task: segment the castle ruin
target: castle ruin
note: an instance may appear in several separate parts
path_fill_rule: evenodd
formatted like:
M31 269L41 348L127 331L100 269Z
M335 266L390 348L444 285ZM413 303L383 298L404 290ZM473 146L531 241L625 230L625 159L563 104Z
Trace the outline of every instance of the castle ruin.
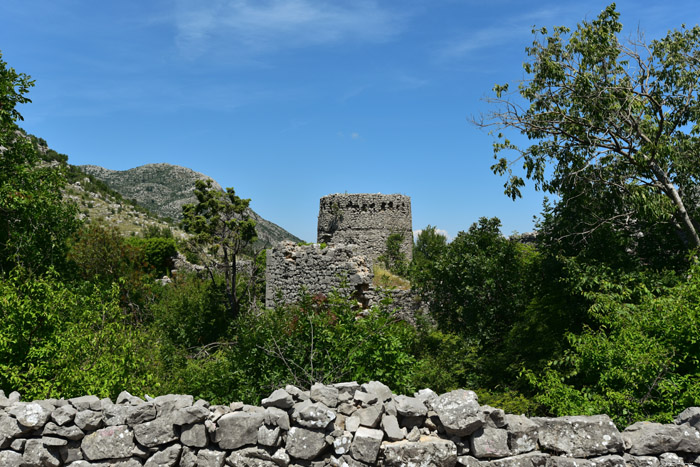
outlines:
M331 194L321 198L318 218L317 243L356 245L358 254L364 255L371 263L385 253L387 240L391 234L400 234L403 238L401 249L407 260L411 261L413 244L412 231L411 204L410 196L396 194Z
M394 301L393 308L403 310L409 315L418 310L421 302L408 290L381 291L373 287L373 263L386 252L386 243L391 234L400 233L403 237L401 251L409 262L412 257L412 226L410 197L396 194L333 194L321 198L318 219L318 243L310 245L297 245L291 242L282 242L267 252L265 307L269 308L298 301L303 290L312 295L327 294L333 289L345 294L353 294L362 308L367 308L378 303L384 294L391 294Z

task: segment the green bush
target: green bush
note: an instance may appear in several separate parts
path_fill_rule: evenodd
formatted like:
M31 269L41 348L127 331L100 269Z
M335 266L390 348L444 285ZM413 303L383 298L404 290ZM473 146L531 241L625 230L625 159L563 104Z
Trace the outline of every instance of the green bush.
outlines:
M666 422L686 407L700 405L700 267L696 264L689 271L686 281L666 289L651 287L645 277L617 278L616 282L599 279L599 290L586 294L593 303L588 310L588 323L580 333L567 334L569 348L549 361L542 371L529 371L525 374L537 391L536 400L556 415L608 413L620 427L639 420Z
M48 398L71 397L88 394L114 398L124 389L136 394L157 390L158 363L154 358L159 342L140 327L134 327L126 321L119 305L118 292L115 286L105 291L87 282L70 284L62 282L53 272L41 277L26 276L22 271L17 271L10 276L0 279L0 307L3 325L0 329L0 388L6 391L18 390L25 400Z
M374 309L365 317L357 319L354 300L333 293L328 296L306 296L297 304L264 311L260 314L245 313L236 320L231 340L201 349L196 358L184 359L173 382L172 390L194 392L197 397L207 397L212 401L242 400L251 403L257 403L275 389L287 383L308 389L315 382L329 383L352 380L360 381L379 380L388 384L396 391L412 391L411 376L414 360L410 352L415 333L413 328L381 309Z

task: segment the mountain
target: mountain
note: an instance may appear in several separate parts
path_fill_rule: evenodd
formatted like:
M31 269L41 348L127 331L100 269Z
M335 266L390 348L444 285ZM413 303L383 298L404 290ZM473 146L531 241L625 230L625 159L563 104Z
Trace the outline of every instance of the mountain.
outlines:
M133 200L159 216L176 220L180 220L182 216L182 205L197 202L194 193L195 180L203 180L212 178L188 168L164 163L145 165L123 171L110 170L99 166L91 165L78 166L84 172L103 182L112 189L120 194L123 198ZM298 242L302 240L277 225L265 219L250 209L250 216L256 220L259 240L265 247L274 245L283 240ZM222 190L221 186L212 179L214 188Z

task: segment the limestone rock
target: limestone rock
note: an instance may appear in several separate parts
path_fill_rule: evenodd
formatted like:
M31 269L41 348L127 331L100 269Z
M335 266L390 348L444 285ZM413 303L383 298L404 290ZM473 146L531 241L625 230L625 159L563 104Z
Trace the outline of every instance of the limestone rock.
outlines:
M286 444L286 450L291 457L306 460L312 460L324 450L327 445L324 432L311 430L305 428L293 427L288 432Z
M268 398L262 399L261 404L264 408L271 407L277 407L283 409L288 409L292 407L294 403L294 400L291 394L284 389L276 389Z
M351 445L350 454L355 459L370 464L374 463L376 461L380 448L384 433L380 430L372 429L364 427L360 427L355 434Z
M4 414L0 411L0 449L4 449L10 445L15 437L31 429L20 424L17 419Z
M21 467L23 462L23 457L20 453L12 451L0 451L0 465L7 467Z
M381 448L382 455L385 467L404 467L408 465L418 465L422 467L454 467L457 461L457 448L451 441L434 437L423 437L418 441L414 442L404 441L382 443Z
M151 402L147 403L143 403L133 406L129 408L126 420L127 425L133 426L154 420L156 416L156 405Z
M173 424L178 425L184 425L198 423L205 420L210 412L206 407L194 405L178 409L173 414Z
M423 401L417 398L401 395L394 397L395 404L398 415L406 417L423 417L427 415L428 410Z
M658 423L644 422L638 422L624 429L622 436L626 448L629 454L637 456L655 455L670 452L700 453L700 432L688 424L680 425L663 425Z
M144 467L173 467L178 465L182 449L182 446L178 444L174 444L164 449L159 451L152 456L145 462Z
M277 463L273 460L272 455L263 449L251 447L235 451L226 459L226 463L233 466L242 467L277 467Z
M89 395L68 399L68 401L78 412L87 410L91 410L98 411L102 409L102 404L100 400L97 396L92 395Z
M478 458L501 458L510 456L510 449L508 445L508 432L503 429L485 427L481 427L472 435L470 447L472 455Z
M65 405L58 408L51 413L51 418L56 424L61 426L71 422L75 419L74 418L78 411L71 405Z
M271 447L277 446L279 442L280 436L280 431L281 431L279 426L269 427L263 424L258 431L258 436L257 441L259 445Z
M156 406L157 417L164 417L169 416L180 409L192 406L194 401L193 396L189 395L169 394L156 397L153 401Z
M384 384L380 382L376 381L371 381L361 385L361 388L368 394L376 396L379 402L384 402L392 399L393 394L390 388Z
M333 408L337 406L339 401L338 402L339 391L337 387L324 385L320 383L316 383L311 387L310 392L310 397L312 401L319 402L329 407Z
M265 415L260 413L234 412L225 415L220 418L217 423L218 426L215 433L215 441L221 449L237 449L243 446L255 444L257 442L258 430L263 423Z
M133 439L135 434L125 425L104 428L96 431L84 437L81 444L81 448L85 457L89 460L114 459L130 457L135 445Z
M40 439L28 439L25 445L24 452L22 456L22 461L23 465L49 467L59 467L61 463L59 456L55 453L45 447Z
M52 413L37 402L25 403L23 403L12 408L9 413L16 418L19 423L25 427L32 429L37 429L43 427L49 419Z
M341 456L346 454L349 452L351 444L352 444L353 436L350 432L345 431L339 436L334 439L333 443L333 447L335 454Z
M472 391L458 389L440 396L431 403L434 411L436 412L443 426L448 433L459 436L466 436L471 434L483 425L483 421L478 415L478 411L479 407L477 395Z
M101 411L85 410L78 412L75 416L74 421L75 425L79 427L82 431L93 431L103 426L104 422Z
M386 414L382 416L381 425L382 429L385 433L387 438L392 441L396 441L403 440L406 436L407 433L406 428L400 428L397 418L395 416Z
M149 447L153 447L169 443L177 439L178 435L173 424L164 419L156 418L158 419L133 426L134 435L137 441L144 446Z
M596 415L594 416L576 416L553 418L535 418L531 420L539 425L539 443L542 449L566 454L568 456L583 458L623 452L623 441L620 433L607 415Z
M274 407L269 407L265 409L264 416L264 423L268 425L272 425L279 426L283 430L288 431L290 428L290 421L289 416L287 412L281 409Z
M552 456L547 459L546 467L594 467L594 463L592 461L585 459L568 457L564 456Z
M542 467L549 466L548 460L552 457L548 454L535 451L528 453L494 460L480 464L485 467Z
M506 429L508 433L508 444L511 451L511 456L533 451L537 448L538 432L538 424L534 422L522 415L515 415L507 414L505 417Z
M625 452L623 458L627 466L632 467L659 467L659 462L658 458L651 456L635 456Z
M323 404L318 402L314 403L309 400L295 405L292 415L292 420L298 425L307 428L322 429L326 428L329 424L335 420L336 416L334 412L330 408Z
M184 446L202 448L207 446L208 440L206 428L203 423L199 423L195 424L182 426L180 436L180 441Z
M361 426L373 428L377 427L381 419L381 416L383 412L383 406L379 404L375 404L368 407L362 408L353 413L352 417L356 417L359 421Z
M677 416L674 418L674 422L678 425L681 425L687 423L695 428L700 428L700 407L689 407L683 411Z
M625 459L621 456L617 455L607 455L590 459L596 467L625 467L626 465Z
M197 467L221 467L224 465L227 455L225 451L214 450L210 449L202 449L197 453L196 464Z

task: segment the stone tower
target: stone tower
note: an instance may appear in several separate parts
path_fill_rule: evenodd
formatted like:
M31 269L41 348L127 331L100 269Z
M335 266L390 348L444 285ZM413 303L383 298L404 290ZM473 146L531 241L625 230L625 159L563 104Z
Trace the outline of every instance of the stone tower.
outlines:
M357 254L364 255L371 261L386 253L386 241L390 234L397 233L403 235L402 251L409 262L412 257L413 238L410 196L396 194L331 194L321 198L318 221L317 238L318 243L357 245Z

